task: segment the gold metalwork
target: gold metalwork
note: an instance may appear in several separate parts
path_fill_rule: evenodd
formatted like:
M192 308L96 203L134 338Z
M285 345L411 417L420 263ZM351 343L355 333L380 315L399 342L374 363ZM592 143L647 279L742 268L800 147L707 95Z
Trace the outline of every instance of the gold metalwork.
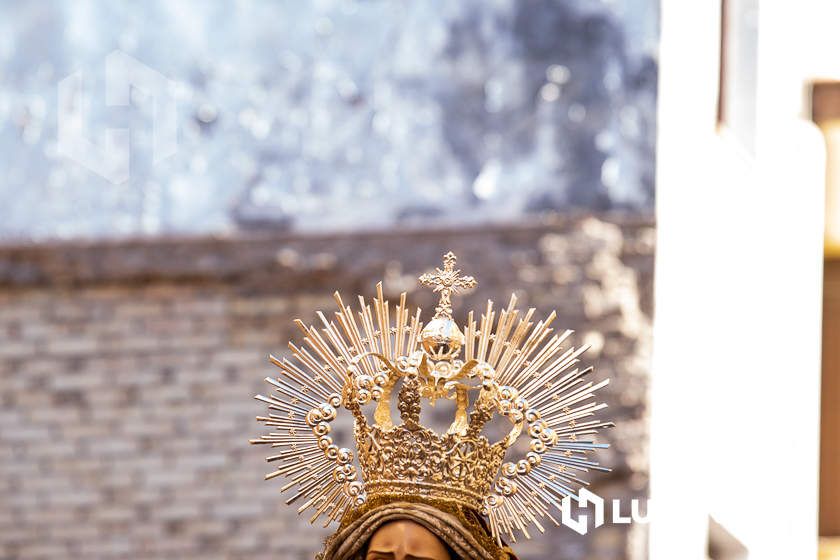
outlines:
M454 269L457 258L450 250L443 258L444 269L437 268L434 273L425 273L419 277L420 283L428 287L432 287L435 292L440 292L440 301L436 309L435 318L445 318L452 319L452 312L451 295L465 289L474 288L478 282L471 276L460 277L460 270Z
M514 298L497 315L490 301L478 322L470 311L463 333L452 318L451 295L477 283L454 268L456 257L450 252L444 258L444 268L420 277L422 283L441 293L434 319L423 329L418 308L412 315L406 305L406 293L401 294L399 304L392 308L383 296L381 282L371 305L359 298L360 311L355 314L335 292L339 310L332 321L319 311L320 328L295 321L303 334L303 347L290 343L291 358L270 358L282 370L278 378L267 378L277 394L255 397L267 404L271 413L258 419L275 430L253 441L279 449L267 459L280 464L267 478L282 476L289 480L281 489L294 492L286 503L301 502L298 511L312 510L311 522L322 516L326 524L371 501L410 497L472 509L486 516L493 538L500 542L503 535L515 541L517 531L529 538L532 525L542 532L545 518L554 523L563 498L585 483L576 474L590 470L608 471L587 457L590 451L608 446L594 442L596 430L613 424L593 418L606 404L594 402L594 392L609 383L585 381L592 368L575 368L585 348L567 347L570 331L552 335L553 314L534 325L532 308L521 317ZM420 424L421 403L424 399L433 404L438 399L455 400L456 411L449 429L442 435ZM342 407L354 416L358 469L355 453L332 442L331 425ZM495 414L510 421L510 431L500 441L492 442L481 432ZM528 451L519 460L504 462L506 452L525 432L529 440ZM395 390L400 419L398 424L390 413ZM364 406L376 403L371 424L363 412ZM463 360L455 357L464 349Z

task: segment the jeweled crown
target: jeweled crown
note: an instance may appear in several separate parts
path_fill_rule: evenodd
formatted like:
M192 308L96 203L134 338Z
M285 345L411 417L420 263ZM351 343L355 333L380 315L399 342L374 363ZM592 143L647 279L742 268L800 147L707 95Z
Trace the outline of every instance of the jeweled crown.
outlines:
M299 513L312 508L311 522L324 515L327 524L373 497L398 499L409 495L435 502L449 502L470 508L486 516L493 536L499 542L504 534L515 541L515 530L529 536L530 524L543 531L543 517L557 524L554 511L585 482L577 476L581 471L606 470L588 457L588 452L607 445L594 442L596 430L612 425L594 418L595 413L607 405L595 402L593 392L609 383L585 381L592 368L576 368L584 348L566 347L571 331L551 335L555 313L534 325L532 308L520 318L515 296L497 316L490 301L478 323L470 311L463 331L452 318L452 294L476 286L476 281L455 268L456 258L451 252L444 256L444 266L420 277L420 282L441 294L434 318L423 327L419 310L410 315L404 292L394 309L384 299L380 282L372 306L359 297L360 309L356 314L335 294L339 309L332 321L319 311L320 328L296 322L304 334L304 347L290 343L291 358L270 360L282 370L279 377L265 379L275 387L275 395L256 397L274 411L257 419L276 430L250 442L270 445L279 451L267 459L280 464L266 479L282 476L288 479L282 490L294 492L286 503L301 501ZM433 404L439 399L455 400L455 416L444 434L420 424L421 401ZM353 450L339 447L331 438L332 424L343 407L353 415L359 472ZM499 441L491 442L482 430L496 414L510 422L510 430ZM522 458L504 463L506 452L525 433L529 441ZM396 396L399 424L393 419L390 406ZM374 408L371 422L363 411L368 404Z

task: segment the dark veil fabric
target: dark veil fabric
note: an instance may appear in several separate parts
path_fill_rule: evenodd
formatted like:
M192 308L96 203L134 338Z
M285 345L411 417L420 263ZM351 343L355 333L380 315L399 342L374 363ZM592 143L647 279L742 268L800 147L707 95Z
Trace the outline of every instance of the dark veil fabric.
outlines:
M345 519L336 533L327 540L324 550L315 560L363 560L368 542L376 531L382 526L390 522L400 520L410 520L423 526L436 535L447 545L457 558L473 560L517 560L508 547L501 547L493 540L477 514L458 507L439 508L422 502L393 501L365 508Z

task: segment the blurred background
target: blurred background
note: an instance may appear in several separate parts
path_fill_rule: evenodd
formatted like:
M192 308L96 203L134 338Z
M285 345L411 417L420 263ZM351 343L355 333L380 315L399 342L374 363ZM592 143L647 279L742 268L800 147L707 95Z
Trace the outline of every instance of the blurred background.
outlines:
M605 524L582 536L562 527L516 547L522 558L641 559L816 558L831 558L840 532L840 422L839 293L840 187L836 170L840 84L834 4L811 0L793 6L750 0L687 3L674 0L562 0L291 2L0 2L0 558L311 558L329 530L310 526L285 504L278 485L266 482L265 450L248 447L264 408L251 398L275 372L266 359L299 335L291 320L334 310L332 291L371 296L379 279L389 299L407 290L410 304L431 310L435 297L415 284L450 249L480 286L456 302L456 319L516 292L522 307L558 311L560 327L573 328L599 378L612 378L604 397L617 427L602 436L612 447L600 457L613 472L592 477L592 490L608 500L652 499L652 524Z
M0 53L3 66L2 119L4 213L0 233L4 238L104 238L173 233L213 233L266 228L304 232L517 221L566 209L651 211L653 203L658 4L650 0L622 0L614 2L429 2L408 6L401 2L147 2L133 6L99 2L5 2ZM108 129L127 129L127 156L128 174L115 182L63 156L60 116L80 112L85 137L102 160L109 158L103 139ZM175 119L176 145L163 157L155 149L156 132L170 125L164 119ZM106 58L116 50L135 60L108 74ZM171 88L151 86L139 66L172 82ZM178 109L172 115L158 111L172 97ZM79 71L81 84L64 94L70 78ZM111 96L132 85L125 100Z

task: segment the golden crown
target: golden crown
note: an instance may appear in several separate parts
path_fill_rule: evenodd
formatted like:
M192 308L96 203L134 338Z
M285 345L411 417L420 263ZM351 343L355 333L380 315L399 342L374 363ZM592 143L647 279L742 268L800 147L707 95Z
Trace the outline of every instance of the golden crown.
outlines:
M276 430L250 443L268 444L279 450L267 460L280 463L265 479L281 476L288 479L282 490L294 492L286 503L301 501L298 512L313 510L310 523L324 515L326 525L374 497L399 499L407 495L469 507L486 517L493 537L500 543L503 534L515 541L515 530L528 537L531 524L542 532L545 517L558 525L553 509L561 510L563 497L573 496L582 483L579 472L606 470L588 457L590 451L608 446L594 442L596 430L613 425L593 418L606 404L594 402L594 392L609 383L585 381L592 369L576 367L585 348L566 347L571 331L551 335L555 313L533 325L531 308L520 318L515 295L497 317L490 300L478 324L470 311L463 332L453 320L451 296L478 283L455 268L456 258L451 252L444 256L444 267L421 276L419 281L441 295L434 318L423 327L419 308L411 315L403 292L395 309L384 299L381 282L371 306L359 297L360 311L355 314L335 292L339 308L332 322L319 311L320 329L295 321L304 334L304 346L290 343L291 359L270 359L281 371L280 377L266 379L276 390L271 396L256 395L272 412L257 419ZM433 405L437 399L455 400L455 418L444 434L419 424L422 399ZM342 407L353 415L359 470L353 451L336 445L329 433ZM491 442L482 432L494 415L507 419L511 428L499 441ZM504 462L506 452L525 432L529 440L520 460ZM391 406L396 388L400 424L392 419ZM363 406L375 403L372 422L366 417Z

